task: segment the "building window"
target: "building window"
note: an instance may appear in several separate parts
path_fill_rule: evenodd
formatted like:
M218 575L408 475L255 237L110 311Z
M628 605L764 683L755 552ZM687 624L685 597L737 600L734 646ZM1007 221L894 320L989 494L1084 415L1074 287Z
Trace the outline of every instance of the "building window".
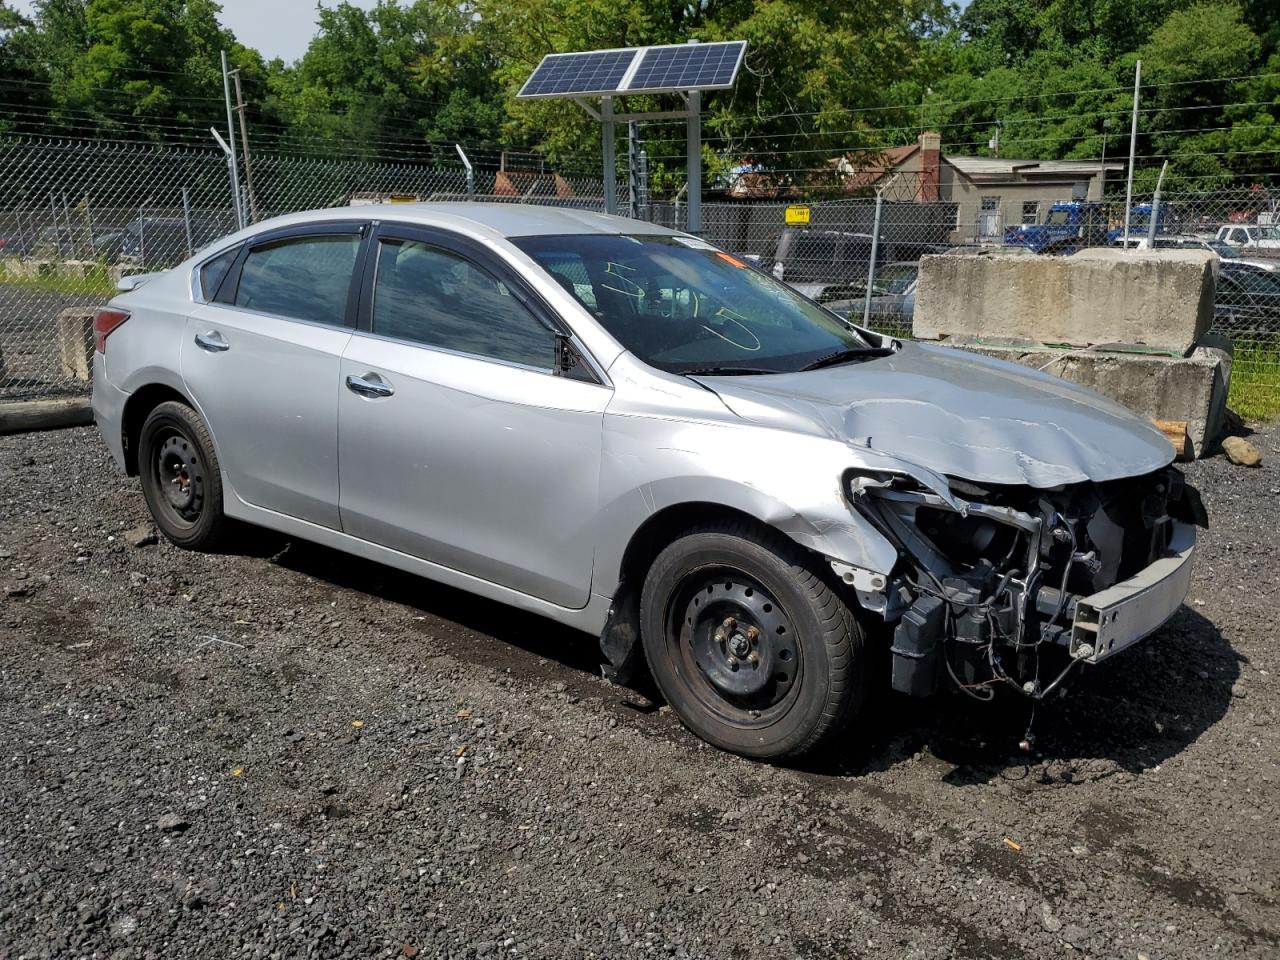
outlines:
M999 210L1000 204L1000 196L983 196L981 199L981 209L985 212L995 212Z
M1024 201L1022 204L1022 222L1030 224L1038 223L1040 211L1040 201L1037 200L1033 201Z

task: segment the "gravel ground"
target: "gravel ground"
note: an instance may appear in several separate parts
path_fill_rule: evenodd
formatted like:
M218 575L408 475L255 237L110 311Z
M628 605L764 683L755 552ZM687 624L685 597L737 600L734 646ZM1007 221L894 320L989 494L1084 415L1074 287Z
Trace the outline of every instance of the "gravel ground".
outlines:
M1280 681L1274 623L1280 573L1280 428L1254 436L1267 461L1250 471L1217 458L1189 466L1212 514L1188 604L1160 634L1091 674L1037 718L1038 753L1025 760L1016 751L1027 717L1021 703L989 709L957 696L923 703L886 696L839 754L798 770L745 762L700 744L643 694L603 683L592 638L330 550L261 534L227 555L191 555L135 535L146 516L136 481L117 477L92 430L0 438L0 903L0 957L665 957L1280 957L1280 772L1277 730Z

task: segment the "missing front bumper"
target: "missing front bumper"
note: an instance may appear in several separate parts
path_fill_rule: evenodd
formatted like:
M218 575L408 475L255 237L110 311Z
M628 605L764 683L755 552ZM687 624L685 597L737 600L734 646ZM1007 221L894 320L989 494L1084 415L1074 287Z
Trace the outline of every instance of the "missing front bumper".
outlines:
M1196 536L1194 525L1174 521L1173 532L1165 554L1131 578L1079 600L1076 605L1069 646L1070 655L1081 662L1096 663L1122 651L1150 634L1169 619L1185 599L1189 587Z

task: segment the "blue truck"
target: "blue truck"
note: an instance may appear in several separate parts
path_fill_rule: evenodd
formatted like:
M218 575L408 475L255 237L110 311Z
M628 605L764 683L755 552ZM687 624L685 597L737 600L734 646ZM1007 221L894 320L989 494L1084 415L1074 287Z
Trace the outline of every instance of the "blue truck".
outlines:
M1063 201L1052 204L1044 223L1021 225L1007 229L1004 240L1006 245L1024 247L1041 254L1069 254L1085 247L1109 245L1122 242L1123 226L1113 226L1110 204L1099 201ZM1130 236L1144 237L1148 233L1153 207L1149 202L1133 205L1130 220ZM1161 206L1157 220L1157 233L1176 232L1176 219L1168 206Z

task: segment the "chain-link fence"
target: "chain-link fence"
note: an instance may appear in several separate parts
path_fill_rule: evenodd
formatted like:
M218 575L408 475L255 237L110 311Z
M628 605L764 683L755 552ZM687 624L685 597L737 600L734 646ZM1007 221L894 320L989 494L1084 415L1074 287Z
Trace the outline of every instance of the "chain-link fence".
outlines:
M917 186L909 182L876 196L806 203L758 200L703 204L701 236L748 259L844 316L895 336L910 337L921 256L928 254L972 255L999 252L1058 257L1093 247L1209 250L1219 256L1214 317L1210 332L1231 339L1235 353L1229 403L1243 415L1263 417L1280 413L1280 190L1247 189L1132 198L1126 239L1124 196L1090 199L1058 195L1033 185L1020 196L987 194L956 199L919 199ZM684 227L688 211L674 204L653 204L653 219L670 226Z
M121 274L169 266L236 226L227 166L221 152L104 142L53 142L0 139L0 376L0 400L86 391L89 345L75 339L91 309L111 296ZM1096 185L1089 189L1027 183L967 191L897 175L884 182L854 185L865 196L790 203L767 189L736 196L733 189L711 190L701 208L701 234L712 243L743 256L841 314L899 336L910 336L920 258L927 254L1017 250L1040 256L1066 255L1088 246L1125 246L1125 201ZM1129 210L1128 246L1209 248L1221 255L1214 329L1235 342L1231 403L1246 416L1280 413L1280 191L1249 190L1134 198ZM242 191L245 210L253 221L292 210L397 200L462 199L520 201L604 209L600 181L566 178L539 166L469 171L446 155L411 162L367 163L261 154L253 156L252 188ZM678 200L650 202L641 183L641 216L678 229L688 225L688 207Z
M0 380L0 399L36 398L87 392L90 362L87 317L113 293L121 275L172 266L215 239L237 229L237 221L227 162L222 152L128 143L0 139ZM245 178L240 202L252 222L286 212L351 204L453 199L498 200L603 209L601 182L563 177L538 165L466 170L457 156L409 162L370 163L261 154L252 157L252 180Z

